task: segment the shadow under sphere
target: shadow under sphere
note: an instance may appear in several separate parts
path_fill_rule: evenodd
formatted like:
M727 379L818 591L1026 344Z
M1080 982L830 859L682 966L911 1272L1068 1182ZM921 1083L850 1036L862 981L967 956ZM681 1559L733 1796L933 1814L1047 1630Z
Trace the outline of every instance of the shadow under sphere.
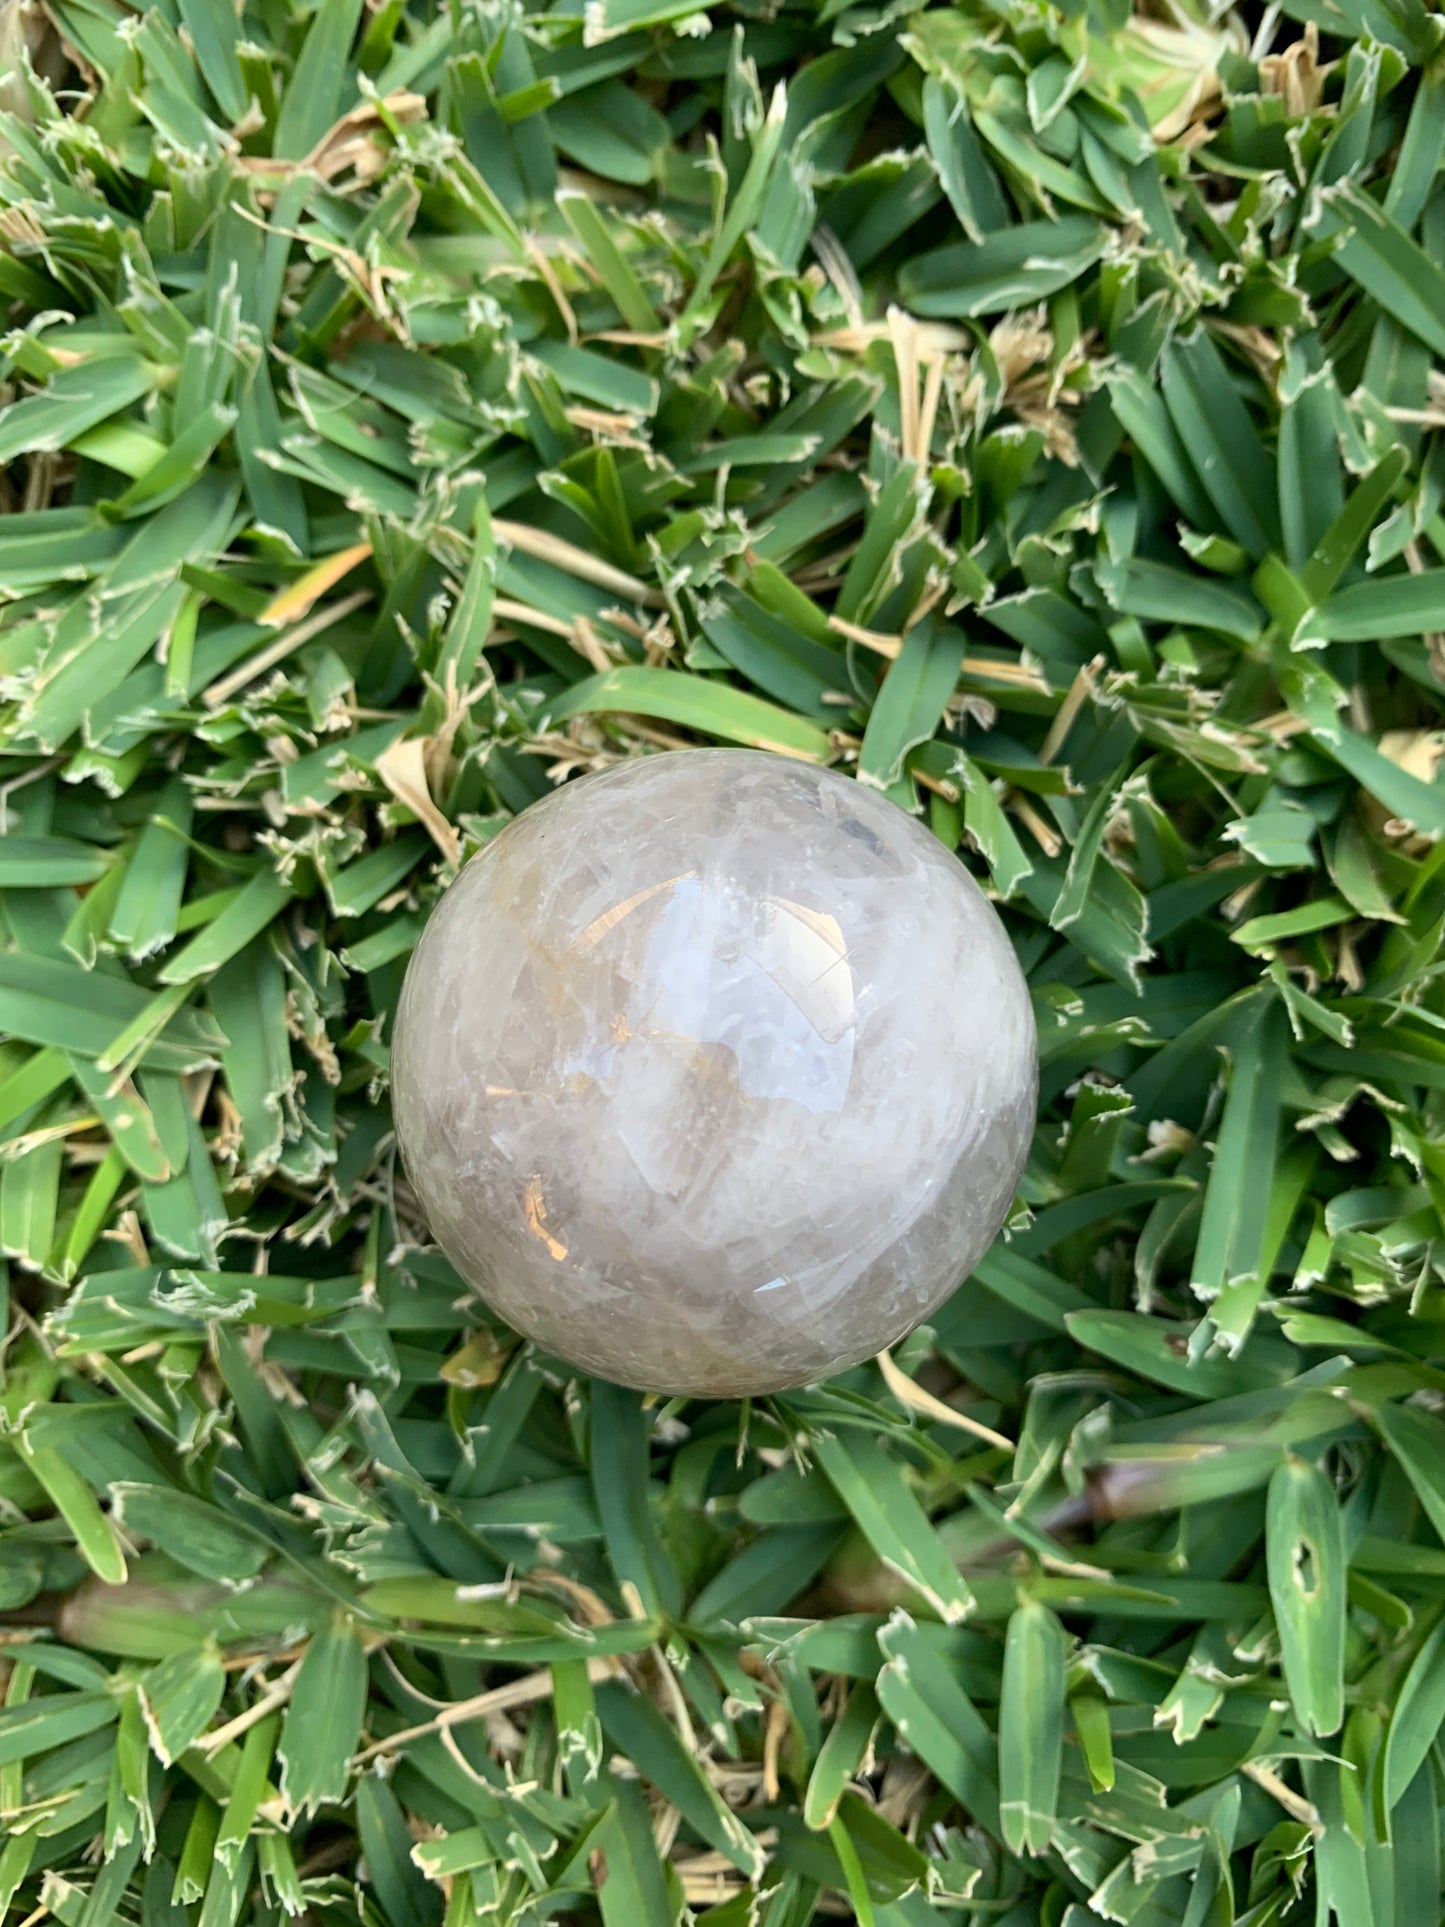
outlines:
M395 1031L392 1098L405 1166L442 1249L492 1308L543 1347L591 1373L652 1391L723 1397L786 1389L860 1361L903 1336L959 1284L991 1242L1010 1204L1028 1148L1037 1098L1036 1036L1026 986L1001 921L956 858L912 818L875 792L837 774L754 751L697 750L647 757L565 786L525 812L469 863L432 915L407 973Z

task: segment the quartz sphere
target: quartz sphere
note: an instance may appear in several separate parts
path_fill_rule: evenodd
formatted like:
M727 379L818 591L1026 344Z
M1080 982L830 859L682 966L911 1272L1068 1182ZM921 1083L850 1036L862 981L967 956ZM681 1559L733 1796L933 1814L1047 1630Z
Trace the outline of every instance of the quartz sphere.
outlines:
M1001 921L953 853L881 794L829 771L752 750L698 750L649 755L562 787L517 817L466 865L431 917L407 971L393 1039L392 1100L406 1171L444 1253L500 1317L551 1353L595 1375L651 1391L723 1398L794 1387L865 1359L904 1336L962 1281L1001 1227L1027 1154L1037 1101L1036 1035L1026 984Z

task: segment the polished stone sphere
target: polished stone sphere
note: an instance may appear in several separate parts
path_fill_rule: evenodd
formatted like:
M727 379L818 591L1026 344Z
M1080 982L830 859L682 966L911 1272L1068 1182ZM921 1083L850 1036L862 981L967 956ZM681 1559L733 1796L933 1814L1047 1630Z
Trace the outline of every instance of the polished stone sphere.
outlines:
M752 750L695 750L646 756L562 787L520 815L467 864L430 919L407 972L393 1041L393 1107L406 1170L442 1250L492 1309L547 1351L598 1376L656 1392L735 1397L796 1386L868 1358L909 1332L965 1278L1001 1227L1027 1154L1037 1101L1036 1036L1026 984L1000 919L954 855L883 795L831 772Z

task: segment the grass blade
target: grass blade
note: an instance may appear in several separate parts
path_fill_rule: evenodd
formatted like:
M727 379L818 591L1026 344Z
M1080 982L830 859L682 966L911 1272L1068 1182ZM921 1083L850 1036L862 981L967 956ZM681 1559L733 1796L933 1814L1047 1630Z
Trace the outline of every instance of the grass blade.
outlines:
M1343 1528L1333 1486L1317 1466L1290 1456L1271 1479L1268 1498L1267 1540L1270 1593L1281 1643L1284 1669L1295 1711L1306 1729L1322 1738L1339 1730L1344 1718L1343 1682L1346 1606L1346 1562Z
M1062 1762L1064 1689L1064 1633L1052 1611L1025 1597L1010 1617L1004 1654L1000 1711L999 1768L1000 1817L1005 1842L1014 1853L1039 1854L1047 1851L1053 1835Z

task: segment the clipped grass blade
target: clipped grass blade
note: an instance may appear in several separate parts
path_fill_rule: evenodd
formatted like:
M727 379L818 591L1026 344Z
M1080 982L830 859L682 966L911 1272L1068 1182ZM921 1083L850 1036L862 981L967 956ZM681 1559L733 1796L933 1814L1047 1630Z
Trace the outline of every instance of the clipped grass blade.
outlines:
M865 1768L880 1715L878 1700L871 1687L863 1682L851 1693L844 1711L831 1727L810 1774L803 1806L804 1822L817 1832L832 1829L844 1791L857 1775Z
M1091 219L1075 214L1050 222L1041 221L991 232L979 243L945 247L913 259L900 275L900 290L909 309L920 316L963 318L987 315L1042 299L1075 281L1097 260L1105 245L1106 231Z
M1201 1299L1218 1303L1220 1331L1235 1351L1242 1343L1252 1319L1251 1305L1258 1303L1272 1183L1280 1129L1280 1090L1286 1051L1286 1028L1282 1012L1271 1002L1261 1000L1244 1016L1232 1055L1231 1074L1203 1205L1191 1276L1192 1288Z
M858 761L859 780L886 791L899 781L907 752L934 737L945 707L955 688L965 648L962 630L926 619L907 635L870 715Z
M1062 1760L1064 1689L1064 1631L1051 1611L1035 1601L1024 1598L1009 1620L1001 1681L999 1757L1000 1818L1005 1842L1015 1853L1041 1854L1048 1849L1054 1829Z
M218 1649L205 1643L195 1650L176 1653L165 1659L147 1673L137 1689L148 1738L153 1751L164 1766L170 1766L195 1743L215 1715L225 1688L225 1673Z
M1260 557L1280 540L1275 502L1268 483L1269 470L1262 445L1209 336L1201 330L1175 339L1165 356L1162 369L1164 396L1179 435L1224 527L1249 554Z
M350 1763L360 1739L366 1709L367 1663L359 1629L351 1619L338 1617L309 1641L292 1690L277 1749L282 1797L293 1814L313 1814L321 1805L341 1801L350 1778Z
M1344 1658L1346 1603L1346 1561L1343 1527L1333 1485L1317 1466L1291 1456L1280 1465L1269 1485L1266 1536L1270 1595L1280 1640L1285 1676L1297 1716L1309 1731L1322 1738L1339 1730L1344 1718Z
M1445 353L1445 272L1403 230L1394 218L1353 183L1346 180L1333 189L1323 221L1327 232L1344 233L1334 257L1370 298L1439 356Z
M72 1531L78 1552L98 1578L109 1584L122 1584L128 1571L124 1553L114 1527L99 1505L89 1485L55 1449L33 1443L21 1433L13 1440L18 1456L42 1488Z
M667 670L633 667L604 671L579 683L547 707L548 720L554 725L578 714L611 712L651 717L679 724L715 738L817 762L826 761L830 753L827 735L818 726L749 694L716 683L680 676Z
M151 392L159 371L137 355L123 355L87 362L81 366L64 369L52 377L44 391L14 402L0 412L0 462L8 463L23 454L59 451Z
M859 1432L814 1436L810 1449L875 1553L948 1622L960 1621L972 1608L972 1596L907 1481L901 1465L875 1439Z
M995 1835L1001 1833L997 1742L951 1670L905 1613L895 1613L877 1636L886 1661L877 1678L878 1699L899 1734L971 1816Z

